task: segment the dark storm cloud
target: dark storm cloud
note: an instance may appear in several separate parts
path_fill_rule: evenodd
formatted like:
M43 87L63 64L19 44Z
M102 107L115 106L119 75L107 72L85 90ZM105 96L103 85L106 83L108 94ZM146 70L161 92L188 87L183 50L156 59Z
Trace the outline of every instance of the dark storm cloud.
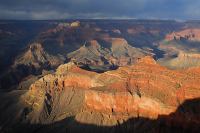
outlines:
M0 19L54 19L77 18L150 18L171 19L200 19L200 1L198 0L139 0L0 0Z

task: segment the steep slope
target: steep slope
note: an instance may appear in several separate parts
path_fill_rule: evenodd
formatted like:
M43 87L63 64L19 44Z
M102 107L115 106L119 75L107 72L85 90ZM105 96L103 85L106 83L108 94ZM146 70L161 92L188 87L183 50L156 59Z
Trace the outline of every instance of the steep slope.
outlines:
M16 67L20 65L32 66L36 68L47 67L52 67L50 68L59 67L57 66L63 63L63 61L61 57L60 59L58 55L58 57L49 55L46 51L45 53L43 46L42 48L42 44L38 43L35 43L31 44L27 51L21 56L20 56L16 59L14 64L13 67Z
M156 58L162 57L163 53L162 51L158 49L155 43L164 37L166 33L173 32L187 24L171 21L134 20L81 20L77 21L71 20L59 20L53 21L1 21L0 26L0 46L2 50L0 53L0 58L2 61L0 64L0 89L16 89L20 82L28 77L41 75L42 69L46 70L53 69L64 62L68 62L70 59L74 60L84 68L90 70L100 72L115 69L119 66L134 64L135 61L145 55L152 55ZM96 42L96 40L99 46L95 47L89 45ZM35 44L38 44L42 46L32 46ZM85 44L86 48L81 48ZM91 50L95 50L92 54ZM100 54L100 58L96 56Z
M47 128L39 128L33 125L41 124L50 124L58 122L68 118L68 120L63 122L65 129L59 132L64 132L68 129L72 132L77 132L83 130L87 132L92 132L94 130L90 131L76 123L89 124L100 126L114 126L122 124L130 118L144 118L154 120L173 114L177 110L178 106L182 105L184 101L200 97L200 89L198 84L200 81L200 68L195 68L177 71L170 70L159 65L150 57L146 57L139 60L136 65L131 66L121 67L119 69L107 72L101 74L87 71L77 67L74 63L69 63L58 67L56 73L47 75L43 77L30 86L29 91L21 96L20 101L22 103L18 118L21 119L24 124L28 122L32 124L22 130L26 130L34 129L33 132L52 132L57 127ZM190 129L192 127L183 125L179 120L185 117L189 117L191 119L184 119L184 123L192 124L197 130L199 122L200 124L199 113L181 113L182 117L176 114L175 117L163 119L161 126L159 121L155 124L147 126L148 122L135 121L135 123L130 123L130 130L141 131L141 127L145 127L143 131L150 128L149 132L154 132L167 126L169 133L174 126L178 128ZM5 126L2 121L3 129L10 127L12 130L20 131L20 125L12 127L14 125ZM109 129L106 132L118 132L114 129ZM98 132L104 132L100 130L96 130ZM128 126L124 130L128 130Z
M192 29L189 28L176 32L171 33L167 35L166 34L165 40L161 41L159 45L159 48L164 51L165 51L165 55L164 58L158 60L160 64L161 64L170 68L176 69L180 69L198 66L200 65L200 56L199 51L200 53L199 36L199 31L200 31L197 27L196 29L194 28Z
M158 63L169 68L174 69L183 69L192 67L196 67L200 66L200 54L188 53L184 53L180 52L177 57L170 58L166 58L160 59L159 58Z
M121 38L113 38L107 37L109 38L104 38L103 43L100 39L100 45L97 40L91 40L91 41L87 43L79 49L73 52L68 54L68 58L78 63L92 65L100 65L98 66L108 65L123 66L133 64L137 61L137 59L145 56L146 55L151 55L151 53L140 49L139 48L135 48L129 45L127 41L125 39Z
M50 70L54 69L60 65L60 64L64 63L65 59L61 56L57 56L49 55L43 48L41 44L37 43L32 43L25 51L25 52L20 55L16 58L14 63L10 69L3 74L1 75L0 79L1 79L0 83L2 88L8 88L19 83L20 82L25 78L28 76L33 75L41 75L44 70Z
M96 40L92 40L88 43L84 44L85 45L81 47L77 50L68 54L67 57L72 60L73 60L78 63L86 64L97 65L102 65L107 64L106 60L106 56L109 56L110 52L109 50L102 47L100 45Z
M4 20L0 20L0 61L1 59L0 66L0 73L2 73L8 69L13 62L14 58L20 54L21 54L23 49L26 48L30 41L42 31L46 30L47 29L52 26L51 25L50 22L46 22L28 21L14 21Z
M37 76L41 75L43 70L55 70L56 67L70 60L74 60L75 59L77 63L82 65L83 68L96 71L101 72L113 69L119 66L123 66L129 64L133 64L137 58L141 58L145 55L149 55L152 53L141 49L132 47L124 38L117 38L113 35L106 29L95 30L99 27L95 23L94 25L90 22L84 22L74 21L76 22L70 21L72 22L49 22L49 28L39 33L31 42L24 51L17 56L13 62L13 65L0 74L0 87L3 89L9 89L18 88L17 86L23 79L27 79L28 76L33 75ZM86 42L87 47L80 47Z
M200 34L200 29L198 28L189 28L176 32L174 32L170 34L166 35L165 39L169 41L176 39L177 40L181 40L182 38L182 40L186 39L184 40L196 41L200 41L200 36L199 32Z

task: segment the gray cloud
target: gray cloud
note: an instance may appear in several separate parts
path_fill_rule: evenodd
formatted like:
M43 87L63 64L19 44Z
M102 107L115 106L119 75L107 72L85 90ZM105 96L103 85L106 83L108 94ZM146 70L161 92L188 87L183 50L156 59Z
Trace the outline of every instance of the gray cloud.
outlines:
M196 0L190 1L192 0L4 0L6 1L0 0L0 19L55 19L78 18L145 18L174 19L200 19L200 1Z

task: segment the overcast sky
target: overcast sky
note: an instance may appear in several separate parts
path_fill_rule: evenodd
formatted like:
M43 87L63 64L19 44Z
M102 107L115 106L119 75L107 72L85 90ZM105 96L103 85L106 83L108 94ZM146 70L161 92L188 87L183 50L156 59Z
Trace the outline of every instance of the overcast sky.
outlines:
M200 19L200 0L0 0L0 19L42 19L56 19L79 18L117 18L115 19L123 18L127 18L150 19L179 19L183 20L194 19Z

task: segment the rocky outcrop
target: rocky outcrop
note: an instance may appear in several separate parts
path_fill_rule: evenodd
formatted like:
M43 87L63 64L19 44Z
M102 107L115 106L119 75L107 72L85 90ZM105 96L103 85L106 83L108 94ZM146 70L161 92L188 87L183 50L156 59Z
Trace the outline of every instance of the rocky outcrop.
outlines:
M5 75L1 75L0 79L0 83L2 86L2 88L12 89L12 87L14 87L24 89L19 86L19 87L14 86L20 84L20 82L24 82L22 81L26 79L30 81L32 80L27 78L31 76L31 75L35 75L38 76L43 74L42 72L46 70L47 71L52 70L58 67L59 65L64 63L65 59L64 57L51 55L46 52L43 47L42 44L38 43L33 43L20 55L15 59L15 61L10 69L3 74Z
M16 67L20 65L31 66L32 66L36 68L40 68L45 66L48 67L52 67L52 68L57 67L61 64L64 63L62 59L58 58L59 57L49 55L43 48L42 44L38 43L34 43L30 45L27 51L20 56L16 59L14 64L13 67Z
M186 28L186 29L168 34L167 36L166 34L165 40L161 41L159 44L159 49L165 51L164 57L158 60L161 65L174 69L180 69L193 67L200 66L200 59L199 50L200 52L199 46L200 36L199 34L200 30L197 28Z
M19 132L32 132L30 133L51 132L107 132L111 133L120 132L186 132L199 131L200 115L198 98L200 97L200 71L199 67L180 70L171 70L159 65L151 56L160 51L154 51L157 47L156 42L163 38L166 34L183 26L179 23L171 22L149 21L103 21L94 21L88 22L85 20L82 22L49 22L49 27L37 34L36 38L32 38L36 43L31 44L27 49L16 58L15 62L12 66L13 71L10 75L1 79L1 83L8 85L21 82L18 87L20 90L7 92L0 91L0 112L0 132L8 133ZM181 65L189 67L193 66L199 59L198 50L198 46L195 41L198 41L198 30L191 29L168 37L165 41L167 45L163 44L161 48L167 54L171 56L177 55L175 65ZM116 65L120 67L116 69L108 68L113 71L105 71L98 73L86 70L95 70L90 67L108 66L112 67ZM79 68L83 65L89 66L91 69ZM71 59L71 63L63 64L65 60L68 62L67 58ZM193 42L191 46L183 43L185 42ZM55 69L55 72L48 72L50 68ZM48 23L44 21L44 26ZM28 87L28 91L23 89ZM176 45L175 43L180 43L180 45ZM183 39L188 41L181 41ZM169 45L172 41L174 43Z
M160 64L166 67L173 69L184 69L189 68L196 67L200 66L200 54L196 53L188 53L181 51L179 51L177 56L169 58L166 57L166 58L159 59L158 62Z
M48 31L42 32L42 34L50 34L55 33L53 34L57 33L67 30L71 28L75 28L80 26L80 22L78 21L77 21L70 23L64 22L60 23L62 22L58 23L56 23L56 27L46 30Z
M90 128L86 126L82 126L78 123L102 126L113 126L113 132L116 132L115 126L122 125L131 119L135 119L133 123L130 122L130 128L124 127L125 132L131 130L145 131L150 126L153 131L147 131L150 132L154 132L159 129L169 129L165 131L170 131L177 126L183 128L189 128L192 126L185 126L185 124L195 126L200 120L197 113L191 109L190 113L182 113L179 115L178 107L182 105L185 101L194 99L200 97L200 89L198 84L200 81L200 68L192 68L185 70L170 70L157 64L155 60L152 57L148 56L137 61L136 65L121 67L116 70L100 73L102 74L84 70L78 67L72 62L59 66L55 73L44 76L31 85L28 91L20 96L16 111L18 113L13 121L14 127L10 125L13 129L24 123L28 123L32 125L26 126L27 131L28 130L33 128L35 132L42 132L56 128L57 127L45 128L39 128L33 125L50 125L61 121L66 129L68 129L72 132L77 132L84 129L89 132ZM96 130L100 132L105 129L92 129L92 132ZM187 117L196 119L195 120L185 119ZM105 131L110 132L110 127ZM140 119L146 119L143 123ZM183 126L180 120L184 121ZM22 129L17 128L17 132ZM5 125L3 129L7 129ZM14 123L17 122L18 126ZM147 126L150 122L151 124ZM178 123L177 125L173 123Z
M72 63L60 66L55 74L50 74L45 76L32 84L29 91L21 97L21 100L25 102L26 107L31 111L26 114L26 120L36 124L39 123L52 123L74 115L76 120L82 123L104 125L108 124L115 125L120 120L126 120L133 117L134 118L141 117L151 119L157 119L162 115L169 115L176 111L177 107L187 100L200 97L200 89L198 85L200 81L200 76L199 78L200 70L198 69L191 69L180 71L169 70L159 65L150 57L146 57L140 60L139 60L137 64L132 66L122 67L116 70L107 72L100 74L94 72L90 72L77 67ZM104 120L96 122L96 120L105 118Z
M157 54L156 47L153 46L154 41L159 39L162 37L166 30L172 31L173 27L170 22L162 23L164 22L140 21L113 21L105 20L101 21L91 20L81 20L77 21L69 20L64 21L47 21L28 23L30 22L17 23L13 22L12 24L8 22L5 29L4 24L0 25L1 30L13 33L12 35L7 35L9 38L2 36L1 43L7 45L1 45L2 49L5 49L0 54L2 62L0 64L3 74L0 75L1 82L0 85L2 89L10 89L10 82L13 89L18 88L16 87L26 76L33 75L39 76L43 70L55 69L58 66L69 61L68 58L75 62L83 68L94 71L101 72L116 69L118 66L131 65L135 63L137 59L147 55L151 55L153 56ZM18 27L17 30L11 28ZM6 73L12 71L10 75ZM172 25L176 25L174 22ZM26 28L30 26L30 29ZM18 52L15 50L18 49Z
M166 34L165 40L170 41L176 39L174 40L179 40L183 39L191 41L200 41L200 29L196 28L197 29L193 28L190 28L186 29L176 32L171 33L167 35Z
M72 27L79 27L80 26L80 22L78 21L74 21L76 22L73 22L69 25Z
M92 40L89 42L85 44L79 49L73 52L68 54L68 58L69 58L78 64L86 64L96 66L112 65L118 66L122 66L134 64L137 60L139 58L141 58L145 56L146 55L150 55L152 54L138 48L135 48L129 45L127 41L123 38L104 38L104 43L102 44L98 44L100 43L96 40Z

